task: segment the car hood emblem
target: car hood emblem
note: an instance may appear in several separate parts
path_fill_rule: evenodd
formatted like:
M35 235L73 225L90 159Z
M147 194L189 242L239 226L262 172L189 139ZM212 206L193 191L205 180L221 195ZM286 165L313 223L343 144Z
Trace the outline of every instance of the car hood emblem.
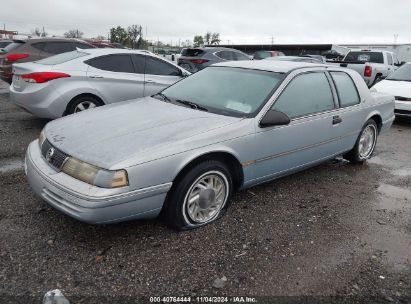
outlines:
M52 158L55 152L55 150L52 146L47 152L46 155L46 159L49 163Z

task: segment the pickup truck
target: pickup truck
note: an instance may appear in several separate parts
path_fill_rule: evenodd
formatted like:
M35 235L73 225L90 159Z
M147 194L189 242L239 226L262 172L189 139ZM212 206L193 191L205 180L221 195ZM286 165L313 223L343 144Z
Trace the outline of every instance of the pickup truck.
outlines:
M395 53L387 51L377 50L351 50L344 58L342 61L327 61L327 64L332 65L337 65L341 67L345 67L356 71L362 76L369 88L376 83L385 78L394 71L401 65Z

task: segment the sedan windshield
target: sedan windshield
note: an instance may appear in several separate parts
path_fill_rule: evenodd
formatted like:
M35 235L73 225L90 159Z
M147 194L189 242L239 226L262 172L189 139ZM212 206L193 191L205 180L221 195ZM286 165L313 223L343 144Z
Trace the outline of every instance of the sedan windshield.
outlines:
M396 71L391 74L386 78L387 80L404 81L411 81L411 64L405 64Z
M170 101L184 102L187 106L189 101L194 109L202 109L219 114L241 117L252 117L264 104L270 96L272 91L279 85L285 74L270 72L238 68L218 67L209 67L181 81L166 89L162 93L163 97Z

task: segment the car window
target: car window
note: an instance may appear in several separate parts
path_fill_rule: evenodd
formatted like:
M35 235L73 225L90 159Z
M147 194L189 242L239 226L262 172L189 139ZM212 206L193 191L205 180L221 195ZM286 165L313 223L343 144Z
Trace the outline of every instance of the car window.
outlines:
M130 73L134 73L134 68L132 60L130 55L126 54L120 54L116 55L111 55L94 58L85 62L87 64L98 69L108 71L117 72Z
M44 47L44 51L51 54L58 54L66 52L73 51L74 49L74 45L70 42L46 42L45 46Z
M306 115L325 111L335 109L331 88L328 79L324 73L316 72L314 73L308 73L300 75L293 79L273 105L273 109L287 114L290 118L294 118Z
M35 43L32 43L31 46L36 49L42 51L43 51L46 44L45 42L39 42Z
M46 65L54 65L59 64L70 61L74 59L89 55L88 53L77 51L71 51L73 52L68 52L56 55L37 61L36 62L36 63Z
M396 54L393 54L394 64L399 64L399 62L398 58Z
M216 55L216 56L222 59L232 61L232 60L236 60L235 57L236 59L234 52L230 51L220 51L214 54Z
M75 48L84 49L89 49L94 48L94 47L88 44L83 43L79 42L74 42L74 46Z
M181 74L180 70L176 67L162 60L149 56L147 56L146 59L145 70L145 74L155 75L174 76L178 76Z
M144 72L145 70L146 56L142 55L138 55L134 54L132 55L135 71L135 73L142 74L146 73Z
M383 64L384 63L383 54L382 52L378 52L360 51L352 51L347 54L343 61L355 61L368 62L379 63Z
M393 59L391 54L390 53L386 53L387 57L387 61L388 65L393 65Z
M339 99L341 107L351 106L360 103L360 98L358 92L354 83L350 76L344 72L331 72L332 77L336 86L337 92Z
M409 63L407 64L405 64L399 68L399 69L392 73L386 78L387 80L398 81L411 81L411 64Z
M8 45L4 48L3 48L5 52L10 52L16 49L25 43L23 42L14 42Z
M244 60L250 60L248 56L242 53L238 52L234 52L234 55L237 61Z

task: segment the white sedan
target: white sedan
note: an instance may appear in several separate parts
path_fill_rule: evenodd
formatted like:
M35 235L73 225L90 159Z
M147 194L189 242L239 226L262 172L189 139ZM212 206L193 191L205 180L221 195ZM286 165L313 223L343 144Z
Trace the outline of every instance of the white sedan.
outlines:
M23 63L13 65L13 81L10 87L10 98L13 103L38 117L52 119L107 104L153 95L172 84L191 74L180 67L147 51L141 50L109 49L88 49L64 53L34 62Z
M409 62L400 67L400 68L391 74L384 80L378 83L371 88L371 91L375 91L387 93L395 96L395 115L400 116L411 117L411 62Z

